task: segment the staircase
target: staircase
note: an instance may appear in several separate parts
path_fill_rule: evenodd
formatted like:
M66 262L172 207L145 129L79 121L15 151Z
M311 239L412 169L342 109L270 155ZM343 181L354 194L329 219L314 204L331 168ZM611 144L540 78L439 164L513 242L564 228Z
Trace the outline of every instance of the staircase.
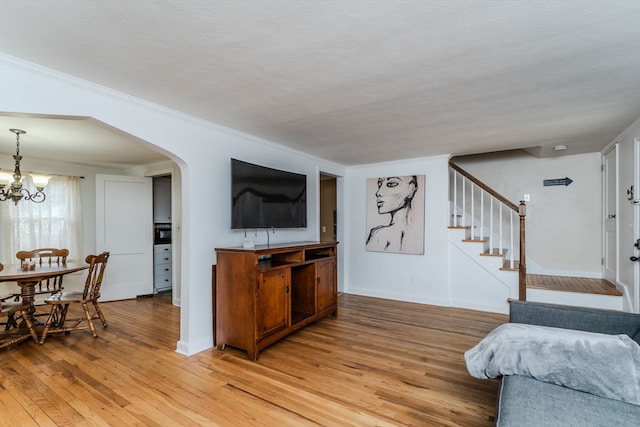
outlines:
M551 287L527 286L526 263L519 261L526 259L525 244L525 224L526 206L522 201L517 206L456 165L450 162L450 201L451 219L448 227L449 253L450 264L449 271L452 287L451 300L457 306L502 313L508 313L508 299L514 299L622 310L622 296L570 291L566 289L556 290Z
M490 251L489 239L472 236L472 228L468 226L449 226L448 235L448 253L450 261L449 270L450 283L452 291L450 296L454 305L478 310L504 313L508 312L508 298L518 299L519 293L519 272L517 268L510 268L507 249Z

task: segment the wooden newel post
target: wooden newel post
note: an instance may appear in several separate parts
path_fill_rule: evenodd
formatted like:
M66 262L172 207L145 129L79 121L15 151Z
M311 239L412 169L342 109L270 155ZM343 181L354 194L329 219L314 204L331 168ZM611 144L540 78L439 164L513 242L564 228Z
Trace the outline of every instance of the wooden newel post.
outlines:
M526 270L525 227L526 205L524 201L520 201L519 209L520 225L520 236L519 249L520 253L519 268L519 301L526 301L526 280L527 274Z

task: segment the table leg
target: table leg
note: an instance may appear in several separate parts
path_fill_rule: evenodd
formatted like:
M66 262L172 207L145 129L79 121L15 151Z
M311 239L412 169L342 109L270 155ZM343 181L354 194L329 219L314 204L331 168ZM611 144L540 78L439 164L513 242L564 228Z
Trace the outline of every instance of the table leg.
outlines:
M29 281L25 280L23 281L19 281L18 284L21 288L21 298L25 301L29 302L30 309L26 312L33 322L33 316L36 310L34 305L35 295L35 286L40 281Z

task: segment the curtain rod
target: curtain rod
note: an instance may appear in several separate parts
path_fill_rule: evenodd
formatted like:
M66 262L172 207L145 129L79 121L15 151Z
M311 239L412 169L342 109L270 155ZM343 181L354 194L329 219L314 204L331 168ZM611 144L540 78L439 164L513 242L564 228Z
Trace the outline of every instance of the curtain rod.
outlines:
M61 176L74 177L79 178L84 180L85 176L81 176L65 174L48 173L31 171L25 171L24 173L23 171L23 175L34 175L32 174L38 175L57 176Z

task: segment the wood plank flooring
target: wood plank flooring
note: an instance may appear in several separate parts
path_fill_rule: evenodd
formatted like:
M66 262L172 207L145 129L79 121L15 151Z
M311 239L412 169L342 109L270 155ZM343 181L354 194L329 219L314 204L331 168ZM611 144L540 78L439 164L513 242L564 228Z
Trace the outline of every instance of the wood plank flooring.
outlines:
M223 353L213 349L188 357L175 353L175 346L179 336L179 309L170 305L169 299L156 297L106 303L101 305L109 323L106 329L99 328L100 338L94 339L87 331L51 336L43 346L28 341L0 353L0 424L16 426L189 426L193 425L222 426L492 426L498 384L496 380L476 380L468 375L462 353L477 343L490 331L508 319L505 315L392 301L343 294L339 298L339 315L321 320L262 351L257 362L248 361L244 352L228 347Z
M598 279L575 277L554 276L527 274L527 288L531 288L562 291L569 292L575 292L604 295L622 296L622 294L614 285L607 281L602 279Z

